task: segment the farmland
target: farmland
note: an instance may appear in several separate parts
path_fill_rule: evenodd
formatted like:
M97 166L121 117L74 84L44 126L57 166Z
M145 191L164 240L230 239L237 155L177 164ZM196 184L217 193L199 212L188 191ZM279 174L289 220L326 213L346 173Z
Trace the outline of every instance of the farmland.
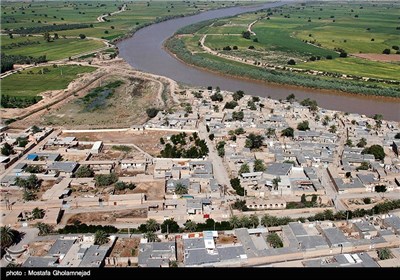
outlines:
M373 94L384 95L397 96L395 86L386 80L399 81L400 64L398 47L400 43L399 36L398 17L400 5L394 2L382 3L378 5L371 3L344 3L339 5L327 2L315 3L295 4L208 22L191 28L185 28L177 33L184 34L167 42L167 47L180 58L189 63L215 71L227 70L223 73L275 82L321 88L334 89L356 93L371 94L371 88L376 88ZM366 83L347 80L345 84L352 84L353 90L342 85L333 86L332 82L343 75L353 75L357 81L364 77L376 80ZM294 73L290 68L295 68L302 72L320 71L325 76L320 78ZM292 78L286 79L266 76L265 67ZM300 77L305 81L299 82L293 75ZM182 52L182 47L192 54ZM382 58L382 52L390 53ZM199 43L203 38L203 46Z
M65 88L73 80L80 74L94 71L97 68L86 66L66 65L57 67L47 66L39 67L32 69L27 69L22 71L18 74L11 75L1 80L1 85L2 95L16 96L21 97L35 96L42 92L50 90L57 90Z

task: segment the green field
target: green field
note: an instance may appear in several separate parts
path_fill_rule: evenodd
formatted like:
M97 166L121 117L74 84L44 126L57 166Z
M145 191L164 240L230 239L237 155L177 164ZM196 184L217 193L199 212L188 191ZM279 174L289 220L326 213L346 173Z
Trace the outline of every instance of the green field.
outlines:
M14 36L13 40L7 36L2 36L1 41L2 52L8 55L20 55L37 57L39 56L46 55L47 60L56 60L65 58L104 47L104 43L95 40L74 38L60 38L50 42L45 41L42 37L26 37ZM18 43L29 42L39 42L39 44L23 45L5 49L4 47L10 46L13 43Z
M51 66L43 67L39 67L22 71L18 74L11 75L2 79L1 80L1 94L3 95L16 96L21 97L34 96L42 92L49 90L58 90L66 88L71 81L77 78L78 74L90 72L94 71L97 68L86 66L66 65L64 66L59 66L55 68ZM49 72L44 71L42 75L42 71L45 67Z
M349 55L361 53L382 54L384 49L390 49L392 54L396 53L396 46L400 46L400 27L399 23L400 2L382 2L378 4L366 2L349 2L345 3L319 2L293 4L277 8L260 11L217 20L195 30L189 30L196 35L181 38L189 51L198 55L199 59L189 59L199 64L209 64L213 60L219 65L221 58L204 54L204 50L198 45L199 40L203 34L207 34L205 45L213 50L248 61L279 66L287 66L290 59L294 60L296 65L291 67L326 72L333 75L343 74L374 78L400 81L400 62L382 62L352 57L339 57L340 52L344 52ZM256 33L246 40L241 34L246 31L249 24L257 20L251 30ZM233 50L222 50L228 46L238 48ZM199 58L207 56L207 63ZM253 78L258 75L244 74ZM254 73L254 68L247 70ZM241 70L237 75L244 75ZM228 62L233 65L238 62ZM382 87L389 86L382 83ZM250 45L253 49L249 50Z

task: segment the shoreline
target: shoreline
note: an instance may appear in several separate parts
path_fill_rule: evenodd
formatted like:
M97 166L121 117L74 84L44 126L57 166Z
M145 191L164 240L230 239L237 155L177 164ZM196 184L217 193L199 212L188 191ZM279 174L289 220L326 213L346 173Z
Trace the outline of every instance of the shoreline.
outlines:
M238 79L249 82L256 83L262 85L266 85L278 88L291 90L295 90L299 89L308 90L314 93L324 95L338 95L343 96L354 97L366 100L377 100L377 99L385 101L390 102L400 103L400 97L383 96L373 95L362 95L364 94L345 92L336 90L332 90L320 88L314 88L301 86L289 85L282 84L273 82L246 77L236 75L228 74L223 73L218 71L212 70L205 68L189 63L185 61L180 58L168 48L165 45L166 41L165 41L162 48L170 55L172 56L180 62L188 66L210 73L215 74L222 77L228 77ZM267 96L259 96L262 97L269 97ZM171 36L168 40L172 38Z

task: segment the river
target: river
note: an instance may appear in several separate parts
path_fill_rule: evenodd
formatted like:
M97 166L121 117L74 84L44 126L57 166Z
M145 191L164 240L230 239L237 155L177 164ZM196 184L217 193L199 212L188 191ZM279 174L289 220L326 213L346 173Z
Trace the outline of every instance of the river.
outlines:
M382 114L386 120L400 121L400 101L388 98L370 97L318 90L295 87L288 87L215 74L183 63L167 52L163 47L164 41L170 37L180 28L192 24L206 20L236 15L242 13L280 6L293 1L282 1L255 6L235 7L208 11L192 16L174 19L149 26L139 30L131 37L118 43L119 55L134 68L147 72L168 77L174 80L185 84L204 87L211 86L218 86L222 89L232 91L242 90L248 94L279 99L283 99L291 93L295 94L296 98L301 100L308 97L317 101L319 106L323 108L347 112L363 114L370 116L374 114Z

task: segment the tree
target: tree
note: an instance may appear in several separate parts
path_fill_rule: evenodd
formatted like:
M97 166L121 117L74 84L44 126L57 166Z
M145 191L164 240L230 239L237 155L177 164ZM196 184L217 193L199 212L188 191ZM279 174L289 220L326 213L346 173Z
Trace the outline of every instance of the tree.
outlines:
M16 140L18 144L18 147L25 147L28 143L29 142L27 138L25 137L18 137Z
M40 209L37 207L32 210L32 215L33 219L42 219L45 215L45 211L42 209Z
M304 121L299 123L297 127L297 129L303 131L310 130L309 126L309 122L306 120Z
M150 219L146 221L146 228L148 232L155 232L159 230L160 228L160 224L154 219Z
M248 173L250 172L250 168L249 168L248 164L244 163L246 164L242 164L242 166L240 168L238 173L240 174L238 175L242 175L244 173Z
M274 136L275 136L275 130L276 132L275 128L268 128L266 134L267 137L270 138Z
M266 170L266 167L263 161L264 160L258 159L256 159L254 163L254 172L262 172Z
M235 101L229 101L231 102L227 102L224 107L224 109L234 109L237 105L238 107L238 103Z
M144 235L144 239L145 237L148 241L149 242L158 242L160 241L156 234L154 232L148 231L150 232L146 232Z
M306 204L307 202L305 194L302 194L301 199L301 203Z
M189 193L188 192L188 188L181 183L177 183L176 187L175 188L175 193L180 195L185 194Z
M385 54L390 54L390 52L391 52L389 48L387 48L383 50L382 53Z
M161 225L161 232L164 233L178 233L180 230L178 223L172 218L165 220Z
M260 223L258 216L255 214L251 214L249 217L249 221L253 228L256 228Z
M375 192L382 192L382 193L386 192L387 189L385 185L379 185L375 186Z
M366 146L367 144L367 142L365 138L361 138L359 142L357 143L357 147L362 148Z
M43 35L44 40L48 42L50 42L51 38L49 32L45 32Z
M161 137L160 140L160 144L165 145L165 141L164 138Z
M9 144L6 142L1 149L1 154L5 156L8 156L14 153L13 147Z
M209 134L209 138L212 142L213 141L215 137L214 134Z
M38 235L42 236L43 235L47 235L51 233L53 228L52 227L51 225L44 223L40 222L36 224L36 226L39 230L39 231Z
M283 131L282 129L281 135L287 137L293 137L294 135L294 129L290 127L287 128L286 127Z
M1 246L2 248L10 246L14 243L16 239L16 235L15 230L8 226L3 226L0 228L1 240Z
M353 147L353 145L352 140L348 139L347 139L345 144L346 146Z
M368 170L370 166L371 165L367 162L366 161L362 162L360 166L356 168L357 172L359 170Z
M188 219L184 225L185 229L185 230L189 232L193 232L196 231L197 227L197 223L193 221L189 220Z
M247 211L248 209L246 205L246 201L244 200L236 199L236 201L232 204L232 208L235 209L242 211Z
M147 109L146 110L146 114L147 114L149 118L153 118L158 114L159 110L159 109L152 107Z
M243 31L242 33L242 37L246 39L250 39L251 38L251 34L250 31Z
M337 132L337 128L336 125L331 125L329 129L329 132L332 133L336 133Z
M245 145L246 148L255 149L257 149L261 147L263 143L264 137L261 135L257 135L253 133L250 133L247 137Z
M237 228L241 226L241 222L239 218L236 216L234 215L230 217L229 221L230 225L234 228Z
M278 188L279 182L281 182L281 178L279 177L277 177L273 179L272 182L274 189L275 190L279 189Z
M80 39L85 39L86 37L86 35L84 34L79 34Z
M274 248L279 248L283 247L283 243L281 239L277 233L273 232L274 233L270 233L267 237L267 242Z
M117 173L112 173L108 174L99 174L94 176L97 188L98 187L102 187L109 186L117 182L118 180L118 176L115 174Z
M232 96L234 101L237 101L244 97L245 94L244 91L240 90L238 91L235 92L235 94L234 92Z
M99 230L95 232L94 240L94 244L97 245L101 245L105 244L109 242L108 234L103 230Z
M396 139L400 139L400 132L396 134L394 138Z
M289 65L295 65L296 63L294 59L290 59L287 63Z
M383 249L378 249L377 252L379 259L382 260L390 259L391 257L391 253L389 249L387 248L381 248Z
M55 40L59 39L59 37L58 33L54 33L54 38Z
M294 101L295 101L295 96L292 92L292 94L288 95L286 98L287 101L291 103Z
M223 97L221 93L218 92L214 93L214 94L210 96L210 99L215 102L216 101L221 102L223 101Z
M93 177L94 175L94 171L87 165L82 165L84 166L80 166L76 172L74 174L76 178L80 178Z
M344 58L346 58L348 56L347 52L343 51L341 53L340 51L339 57Z
M385 155L383 147L379 145L373 145L369 147L364 149L362 152L362 154L370 154L374 155L375 159L378 160L383 160L385 157Z
M128 189L132 190L136 188L136 185L133 183L128 183L130 184L120 181L119 181L115 183L114 188L117 190L122 191L126 189Z
M28 201L35 200L37 198L36 194L31 191L25 190L23 193L23 200Z

